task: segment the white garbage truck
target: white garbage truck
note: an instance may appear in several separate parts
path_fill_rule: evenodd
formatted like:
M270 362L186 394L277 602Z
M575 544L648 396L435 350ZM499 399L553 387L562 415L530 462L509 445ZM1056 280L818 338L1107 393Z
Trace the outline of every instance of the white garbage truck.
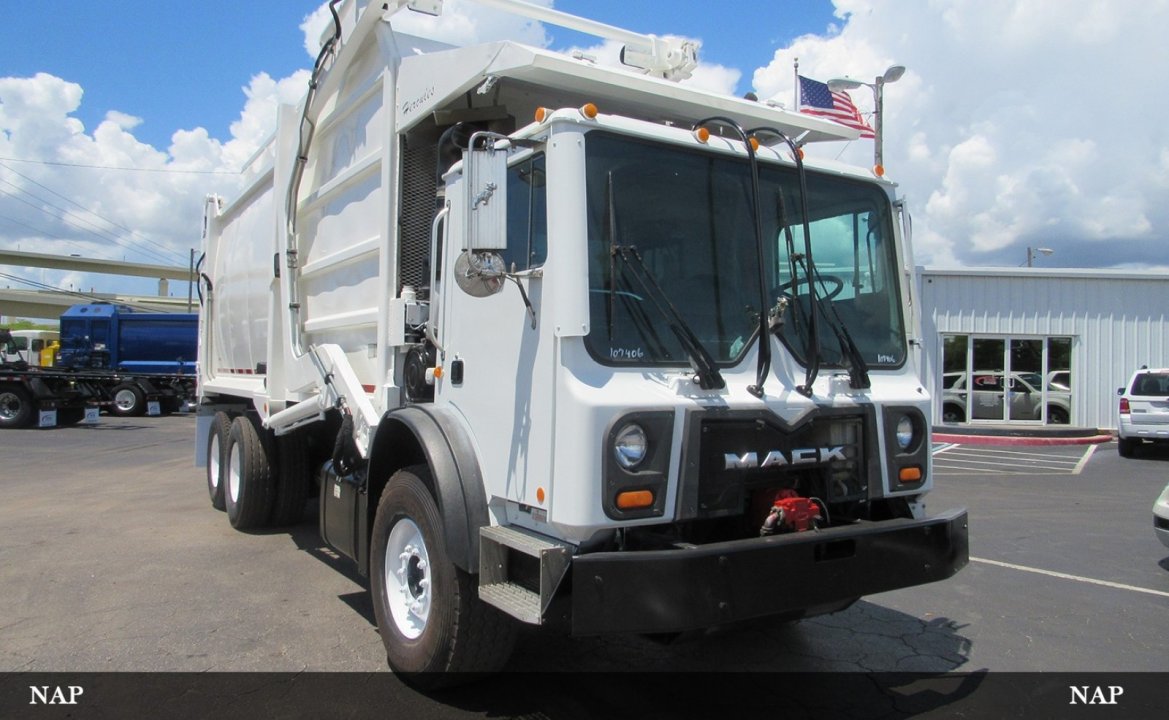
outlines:
M453 48L395 30L403 12L442 13L442 0L333 2L333 18L301 104L280 106L274 137L245 168L246 189L235 199L207 198L203 234L197 463L206 466L210 499L237 529L300 523L315 494L322 540L366 576L390 667L408 675L497 670L507 662L520 623L581 635L624 633L666 635L771 616L797 618L842 610L864 595L948 579L968 562L966 510L926 515L924 497L931 487L930 400L916 371L917 322L907 215L893 184L872 169L802 157L808 143L855 140L857 131L768 102L720 95L681 83L697 66L697 46L690 41L634 33L514 0L482 0L485 4L623 43L622 67L507 41Z

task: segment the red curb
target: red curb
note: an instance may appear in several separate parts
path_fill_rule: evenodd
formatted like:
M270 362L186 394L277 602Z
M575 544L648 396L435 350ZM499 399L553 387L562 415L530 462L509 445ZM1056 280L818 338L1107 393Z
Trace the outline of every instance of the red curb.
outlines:
M1035 446L1076 445L1097 444L1108 442L1115 438L1109 434L1103 434L1091 436L1064 438L973 435L934 433L931 438L935 442L945 442L966 445L1012 445Z

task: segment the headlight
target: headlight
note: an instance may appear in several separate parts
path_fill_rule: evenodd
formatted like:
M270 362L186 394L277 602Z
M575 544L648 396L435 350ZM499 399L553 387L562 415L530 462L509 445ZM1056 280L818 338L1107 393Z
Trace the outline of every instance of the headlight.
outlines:
M897 422L895 434L897 443L902 450L906 450L910 447L914 440L914 424L908 416L904 416Z
M614 450L617 461L625 470L632 470L642 462L648 452L648 443L646 434L642 427L635 423L629 423L620 429L614 440Z

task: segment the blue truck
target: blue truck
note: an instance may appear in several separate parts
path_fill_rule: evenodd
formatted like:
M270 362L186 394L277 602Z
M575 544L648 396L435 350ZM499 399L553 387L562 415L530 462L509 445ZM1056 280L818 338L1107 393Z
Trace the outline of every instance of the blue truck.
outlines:
M195 396L198 316L193 313L147 313L122 305L98 303L73 306L60 317L59 347L53 366L48 368L17 361L0 365L0 429L28 426L40 417L40 424L74 424L84 418L86 408L101 408L115 415L134 416L145 414L155 402L159 413L173 412ZM12 342L10 333L0 333L0 344ZM54 411L54 422L46 422L43 411Z

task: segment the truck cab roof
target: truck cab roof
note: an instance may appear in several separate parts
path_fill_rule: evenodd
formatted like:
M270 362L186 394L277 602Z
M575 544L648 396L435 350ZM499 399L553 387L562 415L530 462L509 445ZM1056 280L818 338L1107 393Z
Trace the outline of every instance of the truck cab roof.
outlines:
M714 115L726 116L748 129L764 126L774 128L801 142L846 141L860 137L857 131L829 121L785 109L778 104L728 96L619 67L600 65L590 60L508 41L425 52L414 38L393 33L398 48L419 48L417 53L403 56L398 85L397 124L405 129L428 115L451 122L504 110L513 118L530 119L538 107L572 107L592 102L604 112L666 125L689 128L695 122Z

